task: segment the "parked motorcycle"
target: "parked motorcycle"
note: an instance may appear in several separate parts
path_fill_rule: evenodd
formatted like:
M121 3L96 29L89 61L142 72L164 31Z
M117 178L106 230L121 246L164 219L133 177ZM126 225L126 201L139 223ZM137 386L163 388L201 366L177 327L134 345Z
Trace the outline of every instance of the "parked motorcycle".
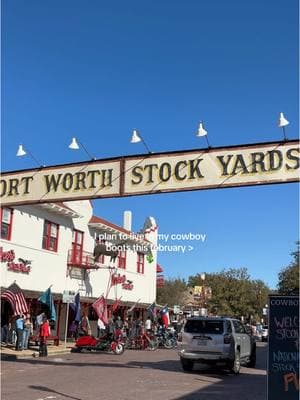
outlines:
M125 349L124 342L119 338L112 338L106 335L100 338L96 338L93 336L83 336L77 339L75 346L71 350L72 352L95 351L100 351L111 352L117 355L122 355Z
M159 344L157 338L152 334L146 333L148 332L143 331L140 335L126 339L125 346L127 349L144 350L155 350L157 349Z
M177 346L177 340L176 335L175 335L167 330L165 329L161 330L160 329L156 335L159 345L160 346L165 347L163 348L171 349Z

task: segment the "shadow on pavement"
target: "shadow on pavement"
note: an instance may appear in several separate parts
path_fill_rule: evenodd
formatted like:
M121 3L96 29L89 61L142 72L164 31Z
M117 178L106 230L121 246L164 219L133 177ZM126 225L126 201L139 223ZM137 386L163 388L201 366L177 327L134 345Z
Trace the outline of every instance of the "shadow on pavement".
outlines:
M64 396L64 397L69 398L75 400L83 400L80 398L76 397L67 395L67 394L59 392L44 386L30 385L29 388L37 390L41 392L45 392L52 393Z
M238 376L225 377L219 382L215 382L211 385L201 388L185 395L173 398L172 400L198 400L202 399L217 400L223 399L234 400L267 400L267 384L265 375L252 375L244 373ZM205 379L198 378L199 380L205 383ZM208 376L206 373L203 378Z

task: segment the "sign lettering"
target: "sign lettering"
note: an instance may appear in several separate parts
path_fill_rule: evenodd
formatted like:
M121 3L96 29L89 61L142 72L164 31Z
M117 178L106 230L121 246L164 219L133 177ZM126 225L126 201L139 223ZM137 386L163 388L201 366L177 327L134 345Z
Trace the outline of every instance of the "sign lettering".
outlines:
M196 190L277 183L299 182L300 152L298 139L289 141L194 150L141 155L142 156L128 156L117 158L66 165L41 168L31 170L7 172L2 174L0 182L0 198L3 206L7 206L108 197L116 197L177 191Z

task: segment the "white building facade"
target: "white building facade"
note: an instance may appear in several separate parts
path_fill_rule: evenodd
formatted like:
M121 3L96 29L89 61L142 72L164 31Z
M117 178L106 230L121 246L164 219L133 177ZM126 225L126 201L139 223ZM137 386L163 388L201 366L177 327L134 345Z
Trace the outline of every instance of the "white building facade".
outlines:
M131 212L124 214L124 227L118 226L93 214L92 202L86 201L78 201L6 208L1 208L1 288L2 292L14 282L23 290L31 314L34 318L42 309L38 297L50 287L54 298L57 320L53 328L53 334L63 338L65 334L65 325L67 304L63 302L63 292L68 291L80 294L81 311L85 311L93 322L97 320L92 307L93 302L102 295L107 299L109 317L114 312L124 318L130 308L135 305L134 310L141 317L145 317L147 307L155 301L156 295L157 251L157 225L152 217L147 218L141 231L135 235L131 230ZM96 263L93 255L95 244L99 240L108 249L118 250L117 257L114 262L113 256L101 254ZM12 312L9 305L2 301L2 321L6 321ZM72 322L74 316L71 309L67 326ZM119 303L116 311L113 306L118 299Z

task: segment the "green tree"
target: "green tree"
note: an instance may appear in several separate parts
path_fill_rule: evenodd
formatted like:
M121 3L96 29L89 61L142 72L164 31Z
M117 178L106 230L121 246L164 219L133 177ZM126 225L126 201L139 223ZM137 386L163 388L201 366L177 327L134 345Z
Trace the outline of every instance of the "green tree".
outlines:
M171 307L175 305L183 306L183 299L187 286L185 280L178 278L173 279L169 279L165 280L164 286L157 289L157 293L156 300L157 303L162 305L167 304Z
M259 320L262 315L262 308L267 301L268 295L270 291L263 281L257 280L251 280L247 268L234 269L233 268L226 270L222 270L220 273L206 274L204 283L200 274L190 277L188 283L191 286L202 286L203 284L212 288L212 297L207 302L207 307L209 312L214 314L239 317L243 316L247 320L254 319Z
M278 293L286 295L299 295L299 265L300 243L299 240L296 244L298 248L293 252L291 254L293 258L292 262L288 266L283 268L279 273L278 278Z

